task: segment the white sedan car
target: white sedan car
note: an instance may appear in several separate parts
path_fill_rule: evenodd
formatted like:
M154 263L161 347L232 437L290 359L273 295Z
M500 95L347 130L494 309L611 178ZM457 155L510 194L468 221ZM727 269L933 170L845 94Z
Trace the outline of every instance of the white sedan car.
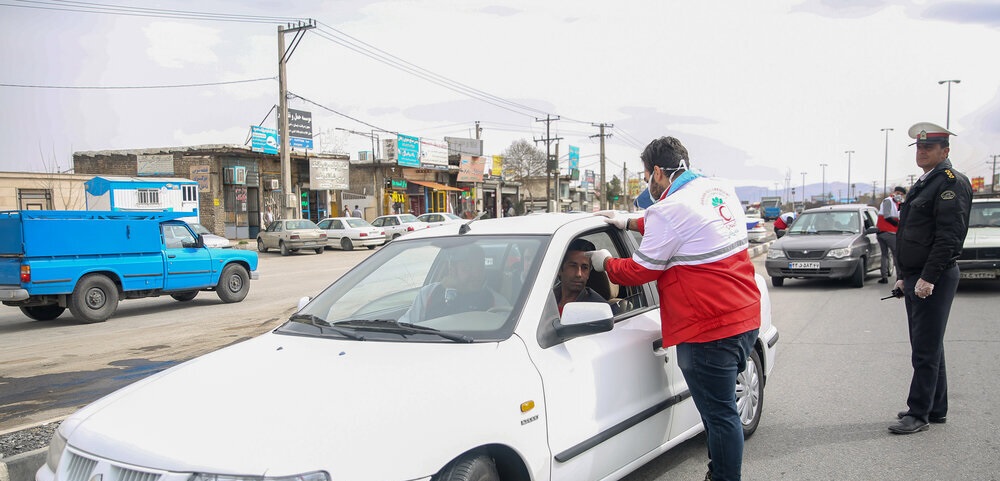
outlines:
M75 413L60 425L36 481L370 481L543 480L580 481L617 479L704 429L677 362L676 348L658 349L661 332L656 286L614 286L603 273L592 272L588 284L609 301L568 303L560 314L552 290L569 242L581 237L624 258L637 248L636 240L588 214L548 214L472 222L421 230L384 246L324 290L274 331L183 363L122 389ZM763 299L761 332L750 361L735 385L745 434L752 435L761 419L764 386L774 364L777 329L772 325L766 285L757 277Z
M363 219L351 217L325 218L318 223L318 227L327 233L327 246L336 246L343 250L352 250L357 246L362 246L372 249L385 243L386 239L385 231L373 226Z
M409 233L430 227L430 225L417 219L417 217L411 214L395 214L377 217L372 223L373 226L383 229L385 232L387 240L392 240Z
M432 227L449 223L459 223L467 221L452 213L446 212L440 212L438 213L426 213L417 217L417 219L428 224Z

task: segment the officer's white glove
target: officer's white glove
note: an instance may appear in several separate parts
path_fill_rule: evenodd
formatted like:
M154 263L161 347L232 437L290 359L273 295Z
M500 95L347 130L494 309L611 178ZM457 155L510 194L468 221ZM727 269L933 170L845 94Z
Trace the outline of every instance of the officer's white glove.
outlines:
M612 210L604 210L593 213L594 215L601 216L605 217L604 221L609 224L613 225L617 227L621 230L627 230L628 219L625 215L620 215L616 212Z
M606 249L601 249L599 250L586 252L586 254L590 259L594 270L600 272L604 272L604 266L605 262L608 258L612 258L614 256Z

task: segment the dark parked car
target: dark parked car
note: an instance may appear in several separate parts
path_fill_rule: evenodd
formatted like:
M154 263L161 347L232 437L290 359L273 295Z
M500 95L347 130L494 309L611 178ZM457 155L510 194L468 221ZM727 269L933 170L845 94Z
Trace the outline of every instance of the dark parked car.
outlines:
M785 278L817 278L848 279L853 287L863 287L868 272L879 269L881 256L876 237L878 231L876 227L877 209L866 205L848 204L815 208L803 211L782 237L769 247L765 267L774 287L782 286Z

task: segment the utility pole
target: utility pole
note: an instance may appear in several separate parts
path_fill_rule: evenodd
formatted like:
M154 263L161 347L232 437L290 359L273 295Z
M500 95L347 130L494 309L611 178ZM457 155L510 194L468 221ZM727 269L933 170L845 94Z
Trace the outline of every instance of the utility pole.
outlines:
M950 96L951 84L955 83L956 84L961 82L961 80L956 80L944 80L938 81L938 85L946 83L948 84L947 89L948 94L947 95L947 102L946 125L946 129L950 129Z
M872 185L872 195L871 199L872 203L875 203L876 187L876 181L873 180Z
M285 27L278 26L278 57L279 79L279 126L280 146L282 203L284 207L282 217L286 219L295 219L301 217L301 210L297 208L298 203L292 188L290 158L290 145L288 121L287 88L286 63L304 36L306 31L315 27L314 20L307 24L300 21L295 27L288 23ZM294 32L295 34L288 49L285 45L285 34L289 32Z
M917 177L913 174L909 174L911 175L908 175L909 181L909 188L912 189L914 182L915 177Z
M802 198L803 208L805 205L805 177L807 173L805 172L801 172L802 178Z
M885 132L885 154L884 167L883 190L883 198L887 198L887 168L888 146L888 133L894 130L891 128L884 128L880 130Z
M550 129L551 122L559 120L559 115L552 119L551 115L547 114L545 119L535 119L536 122L546 122L546 137L543 139L534 139L535 143L542 141L546 142L546 211L552 212L552 203L553 193L550 187L552 170L558 170L558 158L553 162L551 151L551 142L554 140L561 140L561 137L551 138Z
M623 192L623 196L624 203L623 201L624 210L628 210L628 184L627 169L625 163L623 162Z
M482 129L480 126L480 121L476 120L478 121L475 121L475 132L476 137L474 137L478 140L481 139L481 135Z
M848 155L848 177L847 181L848 197L853 199L851 191L852 191L852 186L850 176L851 178L851 155L855 152L852 150L848 150L844 152Z
M996 192L996 181L997 177L996 172L996 166L997 158L1000 157L1000 154L990 156L993 158L993 167L991 177L991 192Z
M560 205L560 201L561 197L560 192L560 182L558 165L559 153L559 143L557 140L555 147L555 158L557 163L557 167L554 174L554 185L553 194L555 207L554 212L561 212Z
M822 163L818 165L820 165L822 169L822 199L823 205L826 205L827 199L825 189L825 168L829 165L825 163Z
M603 123L599 124L593 124L591 125L600 128L600 134L595 136L600 138L600 171L602 187L600 198L600 209L604 210L608 209L607 192L608 194L608 182L606 178L605 138L610 136L612 134L605 134L605 128L613 128L613 124L608 124ZM591 135L590 138L596 137Z

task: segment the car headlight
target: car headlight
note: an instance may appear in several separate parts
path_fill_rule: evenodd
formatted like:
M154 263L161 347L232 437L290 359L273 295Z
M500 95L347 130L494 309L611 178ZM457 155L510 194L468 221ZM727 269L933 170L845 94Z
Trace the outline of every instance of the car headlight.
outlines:
M57 428L50 441L46 459L46 464L53 473L56 472L59 463L62 455L66 447L66 440L60 433Z
M767 254L767 258L770 259L774 259L785 258L785 255L782 249L768 249Z
M330 481L330 476L324 470L300 474L285 476L266 476L244 475L233 475L202 473L196 473L190 479L190 481Z
M851 256L852 250L849 246L846 248L833 249L828 252L827 257L834 258L838 259Z

